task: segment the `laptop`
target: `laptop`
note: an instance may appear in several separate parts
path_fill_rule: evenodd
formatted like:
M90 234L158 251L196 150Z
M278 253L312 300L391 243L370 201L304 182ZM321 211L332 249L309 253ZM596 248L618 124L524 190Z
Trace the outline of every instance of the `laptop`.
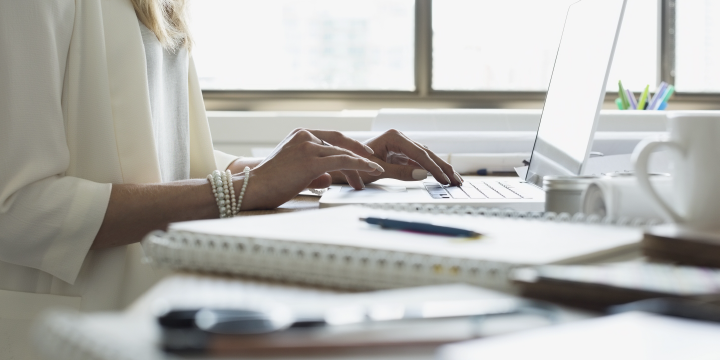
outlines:
M467 179L462 186L444 186L430 178L423 181L402 181L390 179L383 179L367 186L362 190L355 190L347 185L332 186L320 199L320 207L355 204L404 203L420 204L473 205L495 208L509 208L521 211L544 211L545 194L542 189L543 177L550 175L581 175L586 168L595 131L604 99L607 81L627 0L581 0L569 6L556 59L531 157L524 177L476 177Z

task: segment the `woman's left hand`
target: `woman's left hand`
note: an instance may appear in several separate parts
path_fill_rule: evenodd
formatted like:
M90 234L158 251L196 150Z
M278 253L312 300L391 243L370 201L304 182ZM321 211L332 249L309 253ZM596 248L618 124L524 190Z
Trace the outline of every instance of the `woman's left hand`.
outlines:
M356 172L352 174L336 172L332 172L333 183L341 183L348 182L354 185L359 177L363 183L369 183L382 178L392 178L409 181L426 179L428 171L441 184L458 186L464 181L458 173L454 171L453 167L435 154L425 146L410 139L398 130L391 129L382 134L363 143L347 137L337 131L315 130L306 130L329 144L350 150L359 155L367 158L381 165L386 170L381 175L374 175Z

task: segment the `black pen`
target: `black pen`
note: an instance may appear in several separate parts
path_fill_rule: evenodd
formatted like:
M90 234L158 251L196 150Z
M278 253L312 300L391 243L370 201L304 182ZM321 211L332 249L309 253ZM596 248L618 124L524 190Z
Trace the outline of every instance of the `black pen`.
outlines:
M459 237L475 238L479 238L482 234L469 230L443 226L435 225L427 223L404 221L384 218L369 217L358 219L373 225L378 225L385 229L392 229L431 234Z

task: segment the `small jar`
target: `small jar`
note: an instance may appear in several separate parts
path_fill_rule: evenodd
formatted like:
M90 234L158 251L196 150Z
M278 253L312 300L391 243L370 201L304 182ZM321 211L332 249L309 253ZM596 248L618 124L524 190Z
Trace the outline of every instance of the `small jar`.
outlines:
M543 179L543 188L546 193L545 211L549 212L574 214L581 211L582 203L583 200L582 195L585 189L594 181L600 178L600 176L545 176Z

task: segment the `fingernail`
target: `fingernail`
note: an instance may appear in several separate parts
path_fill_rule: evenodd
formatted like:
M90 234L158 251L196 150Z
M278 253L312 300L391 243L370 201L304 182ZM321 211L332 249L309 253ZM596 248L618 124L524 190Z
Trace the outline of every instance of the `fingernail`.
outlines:
M426 170L424 169L414 169L412 172L412 178L416 180L422 180L427 178L428 174Z
M368 162L368 165L375 170L377 170L381 172L385 172L385 170L378 164L374 162Z
M455 179L460 183L462 184L464 181L460 175L456 172L454 174Z
M363 180L361 179L363 178L359 178L360 184L362 185L362 189L365 189L365 185Z
M444 174L443 174L446 180L447 185L448 184L451 184L451 182L448 176Z
M364 147L367 152L371 154L375 154L374 153L373 149L368 146L369 145L363 144Z

